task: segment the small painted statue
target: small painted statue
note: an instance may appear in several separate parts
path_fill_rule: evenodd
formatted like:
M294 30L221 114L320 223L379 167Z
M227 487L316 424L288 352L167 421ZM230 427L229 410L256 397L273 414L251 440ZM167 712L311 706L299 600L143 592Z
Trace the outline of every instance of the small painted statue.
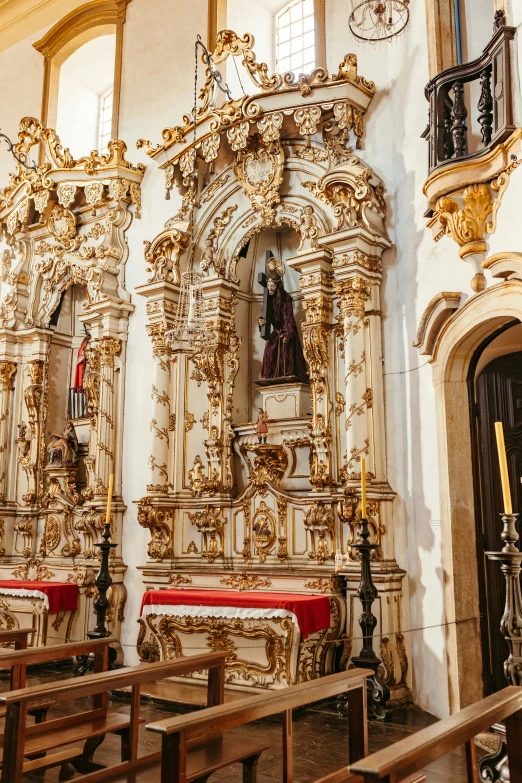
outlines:
M258 438L258 443L265 443L265 445L267 441L268 429L268 416L266 412L264 412L263 408L259 407L258 410L258 417L256 422L255 422L257 438Z
M76 463L78 459L78 453L79 447L78 440L73 423L67 420L62 436L54 432L51 436L51 440L47 448L48 454L48 465L62 466Z

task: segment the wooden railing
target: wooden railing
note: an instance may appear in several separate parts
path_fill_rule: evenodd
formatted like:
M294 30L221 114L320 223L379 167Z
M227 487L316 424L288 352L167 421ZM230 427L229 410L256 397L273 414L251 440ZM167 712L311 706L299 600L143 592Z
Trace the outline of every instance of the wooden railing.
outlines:
M514 130L511 72L511 45L517 28L505 26L505 16L497 13L495 17L495 33L481 57L469 63L443 71L428 83L425 90L426 97L430 104L429 124L423 135L429 142L429 173L451 161L478 157L506 139ZM467 120L480 126L481 141L477 141L476 149L470 149ZM473 90L472 83L477 83L481 91L473 114L471 104Z
M409 776L424 770L426 766L462 745L466 748L467 783L479 783L474 737L501 721L505 722L510 774L510 783L522 783L522 688L510 686L446 718L382 750L351 765L350 772L361 776L366 783L381 781L388 783L400 783Z

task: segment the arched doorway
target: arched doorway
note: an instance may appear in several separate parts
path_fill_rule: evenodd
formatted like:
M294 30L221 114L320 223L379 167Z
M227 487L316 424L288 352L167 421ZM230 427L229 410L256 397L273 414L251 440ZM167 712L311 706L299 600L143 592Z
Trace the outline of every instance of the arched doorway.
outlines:
M467 300L450 318L442 322L434 300L425 313L426 334L429 339L425 353L430 353L436 394L442 533L442 548L444 572L444 592L450 708L454 712L480 699L488 686L484 676L481 588L481 573L477 561L477 552L486 551L487 545L477 540L477 502L473 464L474 440L472 436L474 412L470 407L470 380L483 366L477 359L499 334L521 320L522 308L522 280L514 278L491 287ZM500 523L494 549L500 545ZM500 502L497 513L503 510Z
M470 365L469 375L470 403L472 428L473 464L477 534L477 558L481 620L484 691L488 694L504 687L506 683L502 665L508 654L508 647L499 630L505 602L505 582L498 563L488 560L486 552L499 549L500 543L500 513L503 507L497 450L495 440L494 423L501 420L504 429L514 513L518 512L522 506L522 352L522 324L516 322L489 337L476 352Z

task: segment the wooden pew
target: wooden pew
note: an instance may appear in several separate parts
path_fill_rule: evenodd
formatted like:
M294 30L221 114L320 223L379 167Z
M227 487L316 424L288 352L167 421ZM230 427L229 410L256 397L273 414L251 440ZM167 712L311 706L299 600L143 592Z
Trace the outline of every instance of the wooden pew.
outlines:
M28 645L28 636L37 632L35 628L24 628L22 629L16 629L0 631L0 645L14 643L14 649L18 650L21 649L27 649ZM0 649L0 657L1 655L4 649Z
M0 694L0 703L7 706L5 732L3 746L2 783L20 783L23 774L71 762L84 777L77 779L83 783L101 783L159 763L161 754L157 752L138 759L138 733L140 721L140 689L143 684L174 676L184 675L205 669L209 670L207 701L209 707L223 703L226 652L209 653L201 655L141 665L110 672L102 672ZM93 696L92 709L30 726L26 726L26 713L36 705L53 705L88 696ZM121 763L109 768L93 763L93 754L108 732L121 736ZM107 710L107 692L131 687L130 716ZM259 754L266 746L251 742L249 748L241 756L235 748L233 761L248 761L252 755ZM191 754L199 778L208 770L201 759L201 748L194 748ZM68 744L85 743L83 747L62 748ZM36 754L49 754L43 757L35 758ZM62 773L60 780L67 779Z
M191 743L213 734L269 716L282 713L283 723L282 739L283 747L283 781L289 783L293 780L292 739L292 709L347 692L348 696L348 760L353 763L367 754L368 747L366 693L366 677L373 673L369 670L354 669L296 685L286 689L247 698L189 715L175 717L149 724L146 729L162 734L161 783L185 783L196 778L188 749ZM204 751L208 758L205 779L214 771L232 763L227 756L229 744L240 750L243 743L223 737L222 741L207 746ZM257 757L248 769L244 767L243 783L255 783ZM115 777L103 779L121 782L132 778ZM345 778L355 783L357 778Z
M522 783L522 687L509 686L502 690L370 756L350 765L351 773L359 775L365 783L380 781L387 783L399 783L406 780L408 775L420 772L429 764L462 745L466 747L467 783L479 783L474 737L487 730L496 723L505 721L510 773L510 783Z

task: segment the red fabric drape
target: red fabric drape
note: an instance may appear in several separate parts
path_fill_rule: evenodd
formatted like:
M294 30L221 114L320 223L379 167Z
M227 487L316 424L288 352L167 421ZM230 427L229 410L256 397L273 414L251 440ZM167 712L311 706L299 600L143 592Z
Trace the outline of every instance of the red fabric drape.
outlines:
M42 581L0 580L0 595L2 589L12 589L37 590L43 593L47 596L49 603L49 614L55 614L61 611L76 610L78 601L78 586L74 584Z
M329 597L288 593L268 592L242 592L219 590L173 589L147 591L143 596L140 615L145 605L177 605L200 606L215 606L249 608L270 608L285 609L295 614L300 628L302 637L305 638L311 634L330 626L330 606Z

